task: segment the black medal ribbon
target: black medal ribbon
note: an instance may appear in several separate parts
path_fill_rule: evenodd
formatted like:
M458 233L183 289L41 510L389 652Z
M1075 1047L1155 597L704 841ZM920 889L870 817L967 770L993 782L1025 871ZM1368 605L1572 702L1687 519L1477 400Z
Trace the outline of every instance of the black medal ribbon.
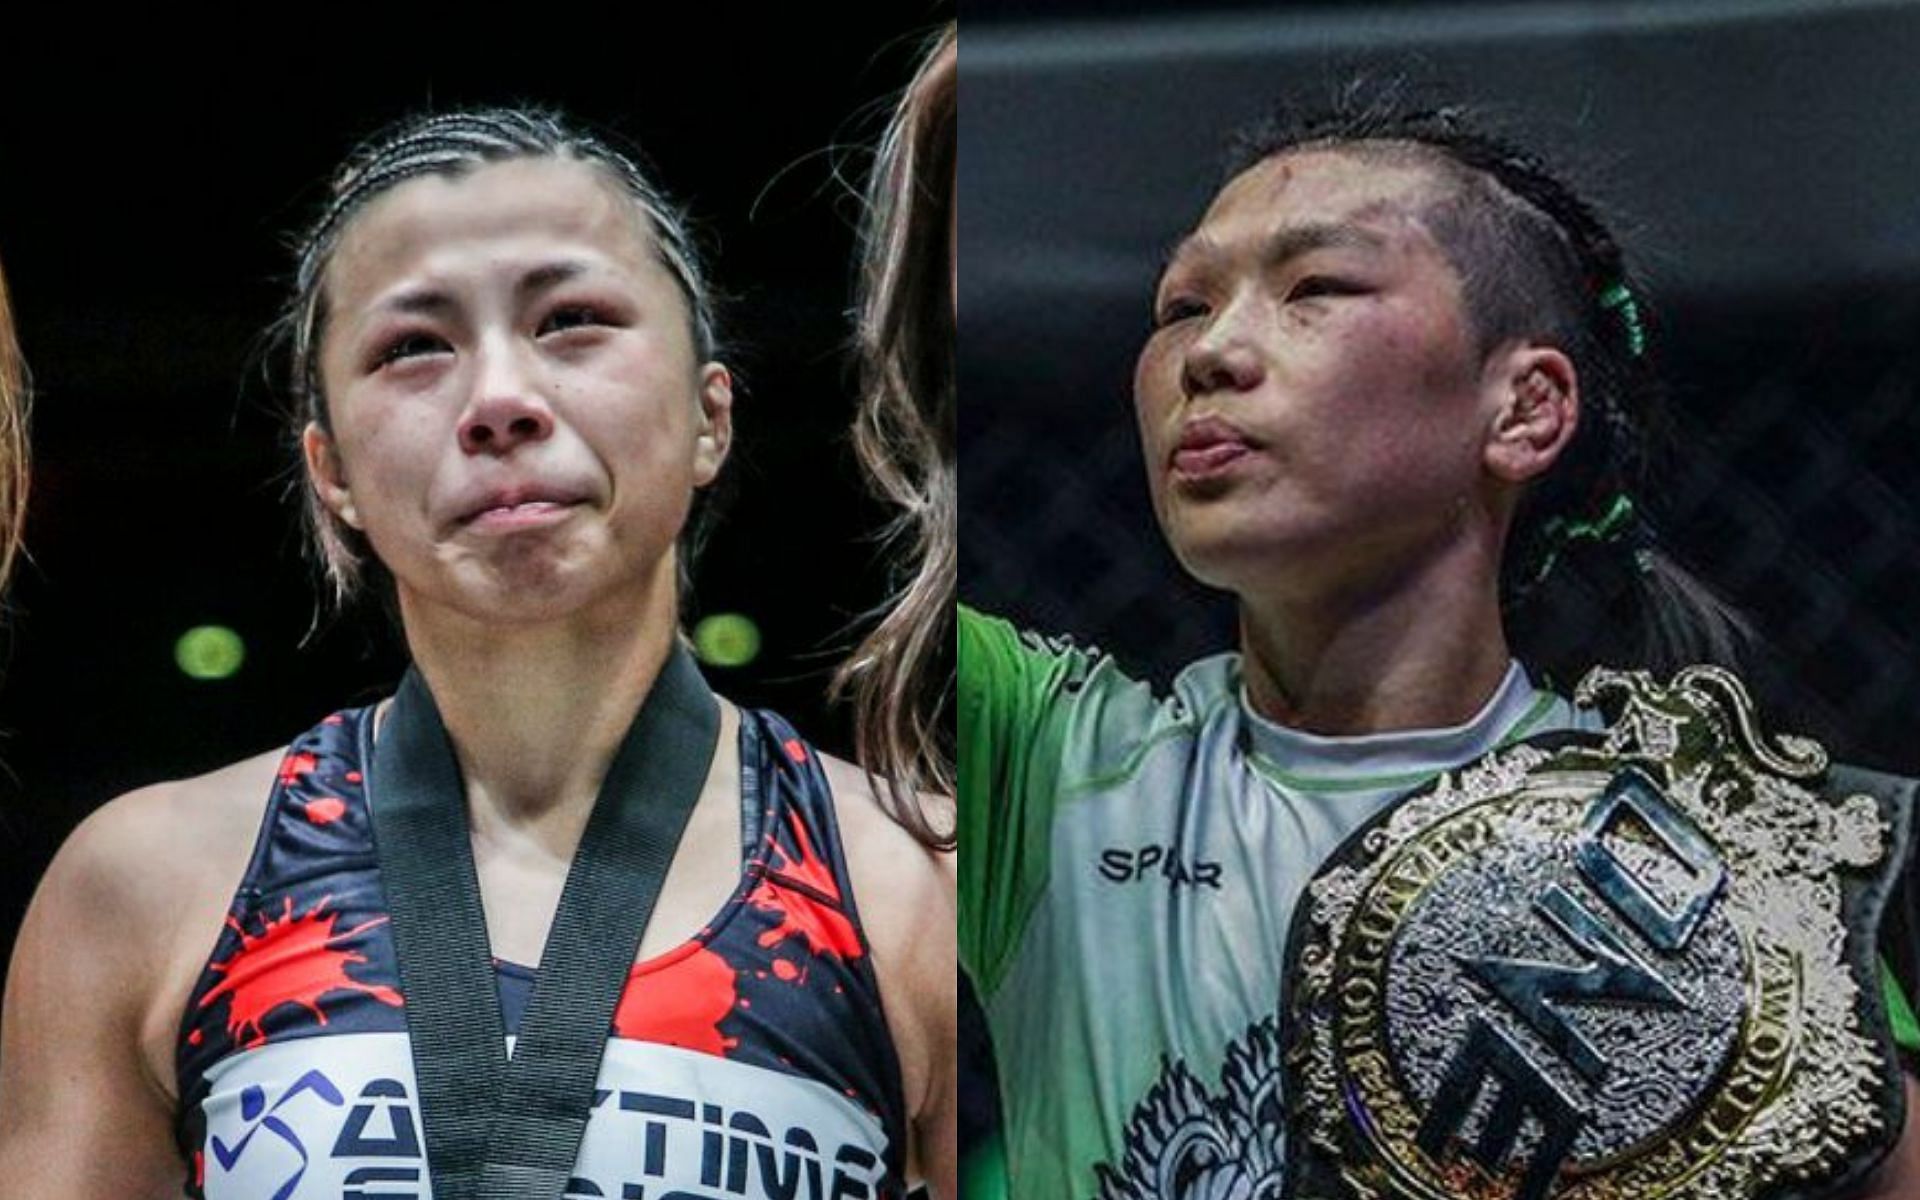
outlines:
M676 643L611 763L567 876L510 1060L472 851L464 788L452 745L432 696L416 670L407 672L374 749L367 791L404 998L429 1170L436 1200L560 1200L575 1164L615 1008L682 833L712 764L720 725L718 704L686 650Z

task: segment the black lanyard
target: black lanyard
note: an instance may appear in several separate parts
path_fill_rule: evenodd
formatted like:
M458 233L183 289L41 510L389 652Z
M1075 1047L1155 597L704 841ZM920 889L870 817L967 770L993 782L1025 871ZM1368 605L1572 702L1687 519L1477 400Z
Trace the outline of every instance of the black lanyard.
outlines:
M689 814L706 779L718 738L720 710L689 654L676 644L612 761L569 870L510 1062L471 845L462 777L437 707L417 671L408 671L379 735L366 788L402 986L433 1194L437 1200L559 1200L574 1167L615 1008Z

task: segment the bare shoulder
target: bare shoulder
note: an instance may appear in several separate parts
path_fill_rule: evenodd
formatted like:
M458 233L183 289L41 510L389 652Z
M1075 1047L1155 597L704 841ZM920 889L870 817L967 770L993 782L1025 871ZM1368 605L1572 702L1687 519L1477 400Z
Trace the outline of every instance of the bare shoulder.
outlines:
M203 955L212 948L231 890L239 883L279 757L271 753L196 779L145 787L111 802L88 817L67 840L39 885L16 944L0 1018L0 1172L22 1197L97 1195L140 1197L178 1194L179 1165L172 1141L172 1036Z
M131 914L143 925L168 919L177 904L208 888L220 876L228 890L238 883L283 752L274 750L196 778L150 785L114 799L89 815L66 841L44 879L34 906L53 905L113 916L116 923Z
M157 783L134 790L103 805L82 822L61 852L85 854L121 850L128 839L159 837L170 841L198 839L227 830L233 818L249 808L258 817L286 752L284 748L267 751L200 776Z
M823 755L822 761L835 796L835 808L861 923L865 930L897 1040L905 1033L909 1040L928 1039L935 1047L945 1038L950 1044L956 955L954 877L950 854L930 849L890 817L865 772L855 765Z
M199 966L196 956L211 949L234 888L240 883L283 751L272 751L198 777L146 786L109 802L88 816L62 846L36 892L19 951L21 956L43 945L56 954L82 948L112 951L102 959L118 972L123 996L145 998L151 1010L177 993L182 1004ZM30 940L25 933L42 928L49 937ZM141 1013L143 1031L156 1013Z
M945 891L950 910L953 885L953 855L928 848L889 815L874 781L859 766L823 753L819 756L835 797L835 810L856 887L864 896L877 888L887 899L932 898ZM952 807L951 803L937 797L925 799L931 811ZM862 904L862 915L869 924L876 918L870 904Z
M927 848L889 815L867 774L857 766L825 755L821 758L833 791L848 868L901 1066L902 1084L911 1112L913 1132L909 1171L941 1198L957 1195L956 1072L956 916L954 854Z
M854 765L824 754L820 756L835 798L835 809L857 906L884 985L901 986L900 974L912 976L907 986L917 995L927 993L941 1006L950 1005L955 958L955 887L952 855L925 846L890 816L866 773Z

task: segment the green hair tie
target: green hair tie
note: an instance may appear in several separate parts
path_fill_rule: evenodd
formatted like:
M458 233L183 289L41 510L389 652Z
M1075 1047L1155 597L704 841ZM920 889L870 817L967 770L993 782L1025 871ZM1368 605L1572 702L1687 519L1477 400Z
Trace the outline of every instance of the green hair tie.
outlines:
M1551 572L1562 550L1573 542L1584 541L1603 543L1617 541L1632 527L1637 509L1626 493L1616 493L1605 512L1597 518L1590 520L1573 520L1557 517L1546 522L1542 531L1549 548L1539 569L1532 578L1529 585L1539 583ZM1636 557L1636 566L1644 572L1648 567Z
M1636 509L1629 496L1622 493L1615 496L1607 511L1596 520L1565 523L1561 539L1562 544L1580 540L1603 542L1614 540L1630 524Z
M1631 291L1624 282L1619 282L1606 290L1598 300L1602 311L1618 310L1626 330L1630 352L1636 358L1643 357L1646 349L1646 333L1639 306Z

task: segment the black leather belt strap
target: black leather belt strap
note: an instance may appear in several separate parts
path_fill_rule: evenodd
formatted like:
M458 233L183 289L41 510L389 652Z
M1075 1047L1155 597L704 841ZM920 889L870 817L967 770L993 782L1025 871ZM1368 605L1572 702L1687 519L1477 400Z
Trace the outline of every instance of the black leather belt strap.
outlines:
M612 761L567 877L510 1061L466 817L464 788L451 743L431 695L416 671L405 677L376 744L367 788L405 1003L433 1194L439 1200L560 1200L577 1156L615 1007L682 832L707 776L718 739L719 707L686 650L676 645Z

